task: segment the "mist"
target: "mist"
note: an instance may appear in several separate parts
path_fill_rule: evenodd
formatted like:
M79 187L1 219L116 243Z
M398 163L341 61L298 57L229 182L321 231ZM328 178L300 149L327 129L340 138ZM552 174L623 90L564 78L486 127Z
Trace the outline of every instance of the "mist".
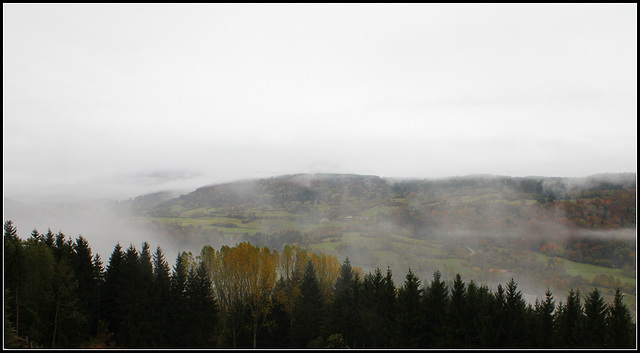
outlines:
M480 174L520 176L584 177L599 173L635 172L637 156L637 4L472 4L380 4L364 6L353 4L264 5L258 4L6 4L3 14L3 183L5 196L24 202L100 199L120 200L152 192L177 189L192 190L202 185L296 173L348 173L406 178L434 178Z
M172 265L179 252L186 251L197 253L201 250L195 244L179 243L169 237L150 228L147 224L135 221L130 214L123 213L115 202L105 200L63 204L49 203L24 203L4 198L4 221L11 220L17 229L18 235L21 239L28 239L35 228L40 234L45 234L49 228L55 235L59 232L65 235L65 239L76 240L80 235L87 240L94 256L98 253L106 267L111 254L118 243L125 249L131 245L140 251L143 242L147 241L153 251L159 245L165 255L165 259Z

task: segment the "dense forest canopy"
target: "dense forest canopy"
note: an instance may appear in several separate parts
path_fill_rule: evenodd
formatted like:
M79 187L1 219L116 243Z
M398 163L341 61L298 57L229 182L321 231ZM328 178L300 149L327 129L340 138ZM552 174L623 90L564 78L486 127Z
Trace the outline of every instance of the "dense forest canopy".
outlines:
M107 262L93 254L87 240L80 236L74 240L61 233L32 231L27 239L22 239L11 220L4 222L4 267L5 347L78 348L243 348L543 348L635 348L635 322L619 288L612 302L605 302L597 287L585 294L570 289L565 301L558 299L548 290L544 298L527 304L513 279L493 289L481 283L463 281L460 275L445 280L437 270L430 282L424 282L409 269L403 281L396 285L390 269L365 273L346 259L341 265L336 257L288 245L280 251L243 242L217 249L206 245L197 256L189 252L179 252L171 268L159 246L154 251L146 241L139 250L131 243L126 249L117 243Z

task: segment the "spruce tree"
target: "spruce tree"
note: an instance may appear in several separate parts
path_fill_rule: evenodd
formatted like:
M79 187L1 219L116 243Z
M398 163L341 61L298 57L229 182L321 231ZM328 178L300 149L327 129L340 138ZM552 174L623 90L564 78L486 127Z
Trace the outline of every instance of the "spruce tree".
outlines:
M80 236L74 241L73 248L72 266L77 282L77 290L78 308L86 317L87 321L85 325L77 329L77 335L81 337L84 342L88 341L93 335L97 329L98 313L98 308L95 299L97 297L98 285L94 278L94 266L92 258L92 252L88 242L84 237Z
M441 348L446 346L446 341L444 329L445 317L449 299L449 290L447 285L441 278L441 273L438 271L434 271L433 278L425 292L423 308L423 317L427 320L423 320L420 324L426 326L424 329L424 334L421 335L421 347L430 348Z
M202 262L196 267L192 267L189 272L185 290L186 304L186 310L183 314L190 319L186 321L187 327L186 331L188 335L185 339L185 348L209 348L214 347L215 343L214 338L216 325L218 321L217 315L218 311L217 304L206 268Z
M584 328L587 348L605 348L605 343L606 325L607 307L597 288L594 288L593 291L588 294L584 302Z
M583 332L582 328L583 318L583 309L580 301L581 299L579 290L570 289L566 304L561 303L558 307L558 313L556 317L556 330L554 333L554 348L585 348Z
M20 306L22 301L25 269L25 254L21 239L17 236L17 229L11 220L4 221L3 261L4 283L5 291L10 291L4 295L11 300L5 300L4 310L8 321L12 324L13 328L16 332L16 336L20 336Z
M184 338L188 336L186 328L188 324L187 322L188 318L183 314L187 311L186 298L186 293L185 295L188 275L188 269L181 253L179 254L176 259L171 278L171 301L169 305L170 307L170 321L173 327L170 338L170 347L175 348L185 348L187 344Z
M606 340L608 348L637 348L635 337L635 326L629 308L623 301L623 297L624 295L618 287L615 292L613 304L610 308L606 319L607 323L607 334Z
M552 348L552 342L551 338L555 330L555 323L554 319L555 309L555 303L553 299L554 298L549 288L546 290L544 301L540 302L536 299L534 311L534 329L533 331L535 339L533 343L536 348Z
M521 292L517 288L517 284L512 277L509 282L506 284L504 313L510 322L508 325L505 325L506 333L506 340L504 344L505 347L514 348L530 347L530 342L528 341L530 328L528 326L526 307L526 303L523 298Z
M398 348L422 348L422 345L425 340L425 320L430 321L432 317L425 317L421 309L423 305L423 290L421 287L421 281L409 268L404 282L398 290L397 299L397 310L396 323L395 342L394 346Z
M355 333L358 322L353 290L354 288L353 284L355 276L351 263L347 257L342 265L341 264L339 275L335 282L333 300L328 310L326 323L323 328L324 337L328 337L333 334L341 334L346 344L352 346L355 339Z
M171 332L170 319L171 307L169 303L171 302L171 289L170 268L159 245L153 256L153 275L152 288L151 305L153 308L152 315L152 319L155 323L154 327L155 331L154 337L155 346L162 348L171 347L171 343L170 336Z
M313 265L309 259L305 268L300 286L300 293L294 304L291 331L291 338L292 346L296 348L307 348L311 342L319 337L320 333L321 323L324 313L324 304L315 270Z
M446 318L443 327L443 331L445 334L446 347L459 348L466 346L465 335L468 329L467 324L472 318L467 317L466 305L467 295L465 285L461 278L460 274L456 274L451 291L450 301L448 303L446 314Z
M380 306L383 324L381 333L380 331L382 345L381 348L390 348L392 345L395 327L396 326L397 306L397 293L392 276L392 271L388 266L383 285L382 292L378 300L378 305Z

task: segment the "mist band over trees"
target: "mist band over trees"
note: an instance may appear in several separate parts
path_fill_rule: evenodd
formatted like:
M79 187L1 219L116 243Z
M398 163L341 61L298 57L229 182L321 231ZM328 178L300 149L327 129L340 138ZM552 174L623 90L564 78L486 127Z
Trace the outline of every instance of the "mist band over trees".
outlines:
M126 250L118 243L105 265L97 255L93 257L89 245L81 236L74 240L61 233L41 235L34 231L27 240L21 240L11 221L4 221L5 283L5 347L52 348L259 348L630 348L635 347L635 324L618 288L612 303L605 303L597 287L582 298L580 291L569 290L566 302L558 301L548 289L544 300L527 305L513 279L491 291L486 285L472 281L465 283L459 274L448 284L437 270L427 285L409 269L404 281L396 288L389 268L384 276L380 268L363 276L362 269L352 266L348 258L340 265L335 257L313 253L297 247L286 246L281 254L266 247L261 248L244 242L217 250L205 246L197 257L187 251L177 255L172 271L159 246L152 255L149 243L143 243L140 252L131 244Z

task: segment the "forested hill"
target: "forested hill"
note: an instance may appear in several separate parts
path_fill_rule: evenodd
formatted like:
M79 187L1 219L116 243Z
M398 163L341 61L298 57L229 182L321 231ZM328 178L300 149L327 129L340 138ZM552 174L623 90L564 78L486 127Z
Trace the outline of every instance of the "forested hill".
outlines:
M516 177L480 175L439 179L384 179L377 176L346 174L295 174L256 180L248 180L201 187L191 193L168 199L168 194L152 194L138 197L128 204L139 215L161 217L179 217L188 211L191 217L214 215L215 209L226 208L239 217L247 217L246 213L260 209L277 209L297 213L305 213L332 220L361 214L368 209L381 206L400 207L398 218L403 224L418 227L434 223L465 224L482 212L481 208L489 205L499 208L502 215L512 213L512 219L505 222L517 222L519 218L541 217L537 211L533 214L530 206L544 206L548 209L553 206L562 210L560 221L589 229L635 227L636 173L621 173L617 174L601 174L583 178L529 177ZM483 221L504 225L505 219L497 220L483 214ZM556 212L546 216L558 218Z
M297 174L256 180L247 180L201 187L191 193L165 201L154 209L170 208L178 204L187 210L200 208L231 207L277 206L287 207L294 204L319 203L335 204L345 200L355 199L364 204L369 203L382 202L389 196L391 189L388 183L380 177L345 174Z

